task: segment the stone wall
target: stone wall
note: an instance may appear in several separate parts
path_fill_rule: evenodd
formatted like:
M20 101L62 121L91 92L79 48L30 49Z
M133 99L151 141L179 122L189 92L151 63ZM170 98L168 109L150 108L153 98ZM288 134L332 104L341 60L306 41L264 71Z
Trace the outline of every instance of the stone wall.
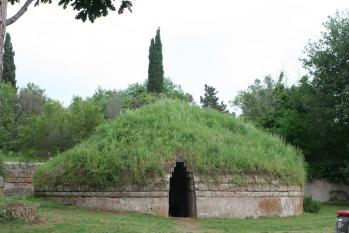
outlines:
M196 216L200 218L214 217L217 218L239 218L269 216L289 216L301 214L303 211L303 192L300 186L251 185L235 185L224 179L217 183L217 181L208 181L204 182L194 176L196 207ZM90 189L83 187L64 187L62 186L54 188L42 187L35 187L35 195L49 197L62 201L66 204L72 204L92 209L117 211L122 212L130 211L153 214L164 216L168 216L169 208L169 184L171 175L167 175L165 178L155 179L153 184L141 187L137 186L129 186L113 188L109 188L103 191Z
M237 185L232 184L229 179L222 179L219 183L213 182L209 182L205 184L199 180L196 180L195 185L197 212L197 217L202 218L208 218L212 217L217 218L243 218L250 217L273 216L289 216L298 215L303 212L303 192L300 186L290 186L261 184Z
M35 187L35 196L50 197L69 205L76 205L90 209L123 212L133 211L143 213L154 214L162 216L168 216L168 195L169 185L166 178L157 178L159 179L154 179L152 184L145 185L143 186L131 185L120 187L110 187L102 191L97 189L93 189L85 187L74 187L60 186L52 188L46 187Z
M340 183L335 183L329 182L325 180L312 180L306 184L304 192L305 196L309 196L313 198L313 199L321 202L325 202L334 200L343 201L348 201L349 199L349 185L344 184Z
M4 183L3 188L3 193L8 196L15 195L34 195L34 188L32 184L32 180L33 174L36 168L42 164L40 163L34 163L14 162L5 162L4 164L5 170L5 174L3 179ZM0 182L0 194L1 192L1 180Z
M2 176L0 176L0 196L3 195L4 195L4 189L5 183Z

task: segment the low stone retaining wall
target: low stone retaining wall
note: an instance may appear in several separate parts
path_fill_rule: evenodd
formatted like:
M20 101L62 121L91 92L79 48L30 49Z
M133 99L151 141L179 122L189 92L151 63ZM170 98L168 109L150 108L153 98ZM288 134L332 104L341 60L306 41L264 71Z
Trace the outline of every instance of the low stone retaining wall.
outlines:
M13 162L5 162L4 165L5 169L5 173L3 181L4 182L3 189L3 193L8 196L15 195L22 195L29 196L34 194L34 188L32 184L32 180L33 174L37 167L41 165L41 163L35 163ZM0 182L0 194L1 192L1 180Z
M329 182L325 180L312 180L306 184L304 192L305 196L309 196L313 198L313 199L321 202L334 201L348 201L349 199L349 185L338 183Z
M3 195L4 195L4 189L5 183L2 176L0 176L0 196Z
M204 185L201 187L196 186L196 194L197 216L200 217L224 217L243 218L250 217L273 216L289 216L298 215L303 212L303 192L299 186L281 186L259 185L237 186L226 183L227 184L212 185L208 187Z
M0 208L0 214L9 214L12 218L17 219L19 219L23 220L26 224L31 224L35 222L37 215L36 217L36 212L37 206L31 205L27 205L19 203L6 203L6 205L2 208Z
M194 187L195 187L193 200L195 209L195 217L204 218L214 217L217 218L239 218L269 216L289 216L301 214L303 211L303 192L300 186L249 185L243 186L236 185L223 178L219 183L211 181L205 183L198 178L194 177ZM167 216L169 215L169 202L170 180L171 174L163 178L155 179L153 184L142 187L136 186L130 186L114 188L109 188L103 191L94 190L83 187L64 187L62 186L54 188L42 187L35 187L35 195L53 198L62 201L66 204L72 204L92 209L124 212L131 211Z
M103 191L97 189L93 189L85 187L75 187L59 186L54 188L44 187L35 187L35 196L48 197L61 201L65 204L72 205L76 205L90 209L123 212L127 212L132 211L142 213L154 214L162 216L168 216L168 194L169 186L167 180L162 178L153 179L153 183L143 186L130 185L122 187L112 187L108 188Z

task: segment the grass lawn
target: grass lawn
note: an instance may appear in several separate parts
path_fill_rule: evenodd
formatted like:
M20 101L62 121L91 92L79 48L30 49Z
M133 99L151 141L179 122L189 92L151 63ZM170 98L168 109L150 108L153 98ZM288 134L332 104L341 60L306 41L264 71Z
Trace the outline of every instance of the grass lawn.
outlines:
M31 225L26 225L20 222L5 224L0 224L0 233L78 233L116 233L147 232L151 233L162 232L190 232L194 233L201 232L217 233L221 232L244 233L293 233L297 232L312 233L333 233L335 224L335 212L339 209L348 209L349 205L324 205L319 214L304 214L301 216L285 218L239 219L178 219L167 218L131 213L126 214L107 212L96 212L70 206L66 207L60 204L42 199L34 198L30 198L20 199L16 198L0 197L0 203L9 200L18 200L25 203L39 204L38 212L39 218L38 223Z

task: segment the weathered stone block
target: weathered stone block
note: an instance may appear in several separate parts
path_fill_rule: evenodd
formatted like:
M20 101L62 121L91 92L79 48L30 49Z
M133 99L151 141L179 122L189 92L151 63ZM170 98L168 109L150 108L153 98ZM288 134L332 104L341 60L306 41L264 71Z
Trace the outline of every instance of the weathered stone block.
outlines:
M10 212L14 217L24 220L25 223L29 224L34 223L34 222L36 219L36 212L37 206L20 204L18 203L10 203L5 205L5 210Z
M34 188L31 184L15 183L5 183L4 192L6 196L30 196L34 195Z

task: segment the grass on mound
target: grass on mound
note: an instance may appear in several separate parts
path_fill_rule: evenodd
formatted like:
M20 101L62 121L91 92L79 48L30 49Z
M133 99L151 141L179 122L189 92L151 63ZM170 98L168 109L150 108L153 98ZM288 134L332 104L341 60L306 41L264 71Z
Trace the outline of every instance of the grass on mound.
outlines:
M137 110L126 112L112 122L102 125L92 137L73 148L59 155L37 170L34 177L35 184L40 186L75 185L84 185L101 188L111 185L116 185L136 183L142 184L149 178L167 174L175 164L177 156L184 159L194 174L205 176L218 176L224 174L263 174L286 184L303 184L305 176L304 161L302 153L289 145L285 145L281 139L268 133L262 131L249 124L225 114L209 109L203 109L199 107L176 101L164 100Z

